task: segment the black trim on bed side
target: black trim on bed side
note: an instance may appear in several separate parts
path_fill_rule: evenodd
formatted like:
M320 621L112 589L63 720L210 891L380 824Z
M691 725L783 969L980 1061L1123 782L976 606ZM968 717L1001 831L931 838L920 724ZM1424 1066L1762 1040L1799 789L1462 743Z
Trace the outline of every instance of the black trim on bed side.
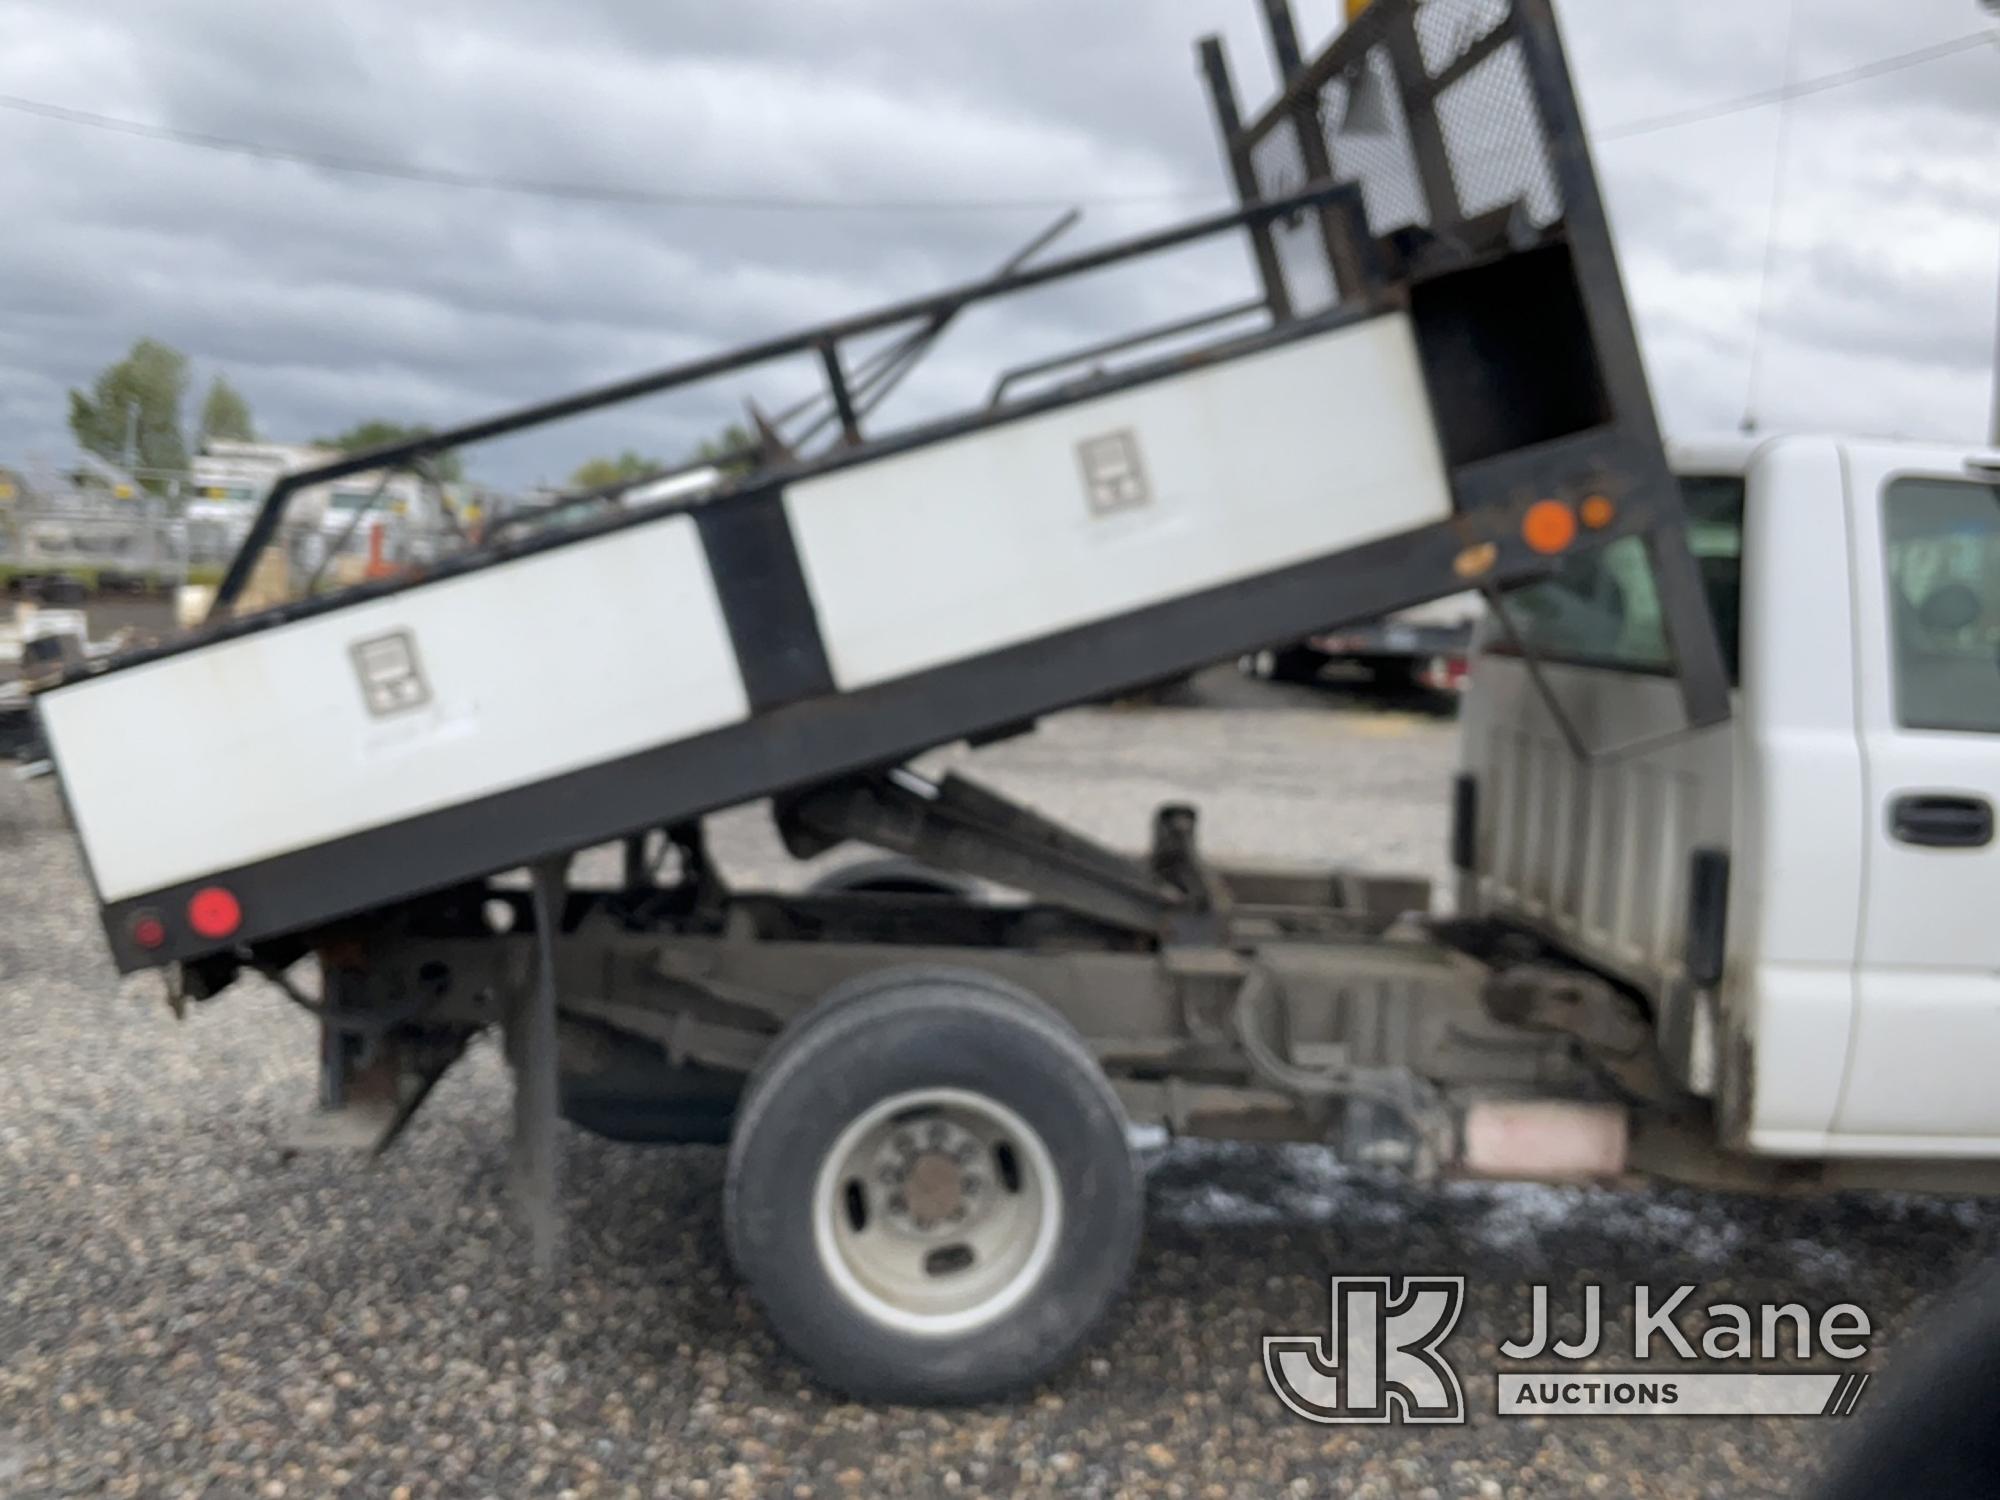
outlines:
M834 691L832 673L780 487L773 486L729 504L704 507L693 512L753 714Z

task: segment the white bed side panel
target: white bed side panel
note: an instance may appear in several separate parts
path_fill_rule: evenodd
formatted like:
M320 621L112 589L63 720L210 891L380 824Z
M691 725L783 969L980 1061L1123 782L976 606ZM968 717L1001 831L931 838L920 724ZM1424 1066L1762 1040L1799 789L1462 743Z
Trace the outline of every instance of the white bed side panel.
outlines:
M327 841L717 728L747 717L747 699L695 525L685 515L538 554L80 683L40 700L64 786L103 898L110 901ZM371 713L352 648L407 631L428 702Z
M836 681L849 690L1027 641L1444 519L1451 512L1448 485L1407 319L1398 314L792 485L784 497ZM1096 492L1087 480L1084 445L1090 445ZM1137 485L1124 477L1136 451Z

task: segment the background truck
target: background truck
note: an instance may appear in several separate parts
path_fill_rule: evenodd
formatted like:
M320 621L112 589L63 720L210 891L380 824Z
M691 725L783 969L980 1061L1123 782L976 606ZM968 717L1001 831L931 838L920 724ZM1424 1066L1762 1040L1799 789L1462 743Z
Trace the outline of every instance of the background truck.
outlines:
M1884 554L1829 520L1837 497L1873 504L1832 448L1776 446L1750 466L1751 565L1773 568L1783 607L1743 614L1745 729L1729 728L1730 668L1712 605L1730 557L1706 472L1677 485L1659 436L1547 0L1383 0L1307 61L1281 3L1267 3L1284 90L1246 122L1214 41L1201 49L1241 209L995 278L281 478L220 587L214 622L188 639L76 670L36 702L120 967L168 967L177 1005L259 973L321 1019L324 1125L386 1147L469 1044L498 1031L515 1072L515 1179L540 1263L556 1262L558 1115L619 1136L730 1142L724 1218L734 1261L784 1340L826 1380L865 1397L968 1400L1014 1387L1065 1360L1115 1299L1134 1258L1144 1199L1130 1128L1330 1142L1350 1162L1417 1175L1608 1176L1636 1164L1691 1177L1843 1176L1834 1117L1800 1134L1798 1047L1828 1061L1816 1088L1854 1091L1835 1017L1804 989L1867 971L1786 945L1826 911L1826 860L1778 849L1768 818L1800 796L1825 837L1834 739L1790 717L1821 680L1791 642L1886 650L1888 632L1793 606L1809 563L1839 598ZM1457 799L1462 911L1434 913L1424 882L1339 869L1236 868L1204 857L1195 808L1169 807L1112 850L957 775L924 775L923 751L1030 732L1038 715L1469 589L1502 602L1501 665L1478 692ZM759 441L686 494L622 505L670 476L644 475L562 501L416 573L242 611L296 491L362 472L425 471L436 454L611 405L802 358L823 378L822 447L753 406ZM965 307L1136 262L1219 233L1243 233L1263 290L1255 328L1218 335L1234 308L1089 349L1090 376L899 432L870 432L873 394ZM705 814L761 798L800 857L852 842L917 863L804 894L734 888L707 853ZM1898 792L1898 828L1967 836L1967 769L1935 765ZM1976 643L1952 556L1908 567L1911 608ZM1564 631L1607 626L1646 658L1573 669ZM1910 1156L1946 1137L1874 1123L1875 1149ZM620 878L583 879L575 854L615 842ZM1991 500L1959 455L1931 473ZM1812 483L1774 484L1794 455L1820 454ZM1767 791L1760 753L1801 755ZM1792 676L1750 670L1767 647Z
M1245 666L1254 674L1276 682L1317 684L1330 668L1352 668L1364 674L1368 682L1389 696L1419 692L1454 696L1464 688L1475 632L1484 604L1479 595L1469 593L1413 607L1380 619L1352 624L1246 658ZM1441 695L1439 702L1448 705L1453 699Z

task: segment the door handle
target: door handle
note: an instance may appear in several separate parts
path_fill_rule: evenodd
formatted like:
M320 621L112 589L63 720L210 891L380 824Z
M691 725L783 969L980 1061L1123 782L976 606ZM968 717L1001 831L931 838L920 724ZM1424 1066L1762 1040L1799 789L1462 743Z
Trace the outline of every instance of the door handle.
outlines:
M1917 846L1947 848L1981 848L1993 842L1995 822L1993 805L1985 798L1976 795L1927 793L1899 795L1890 805L1891 835L1900 842Z

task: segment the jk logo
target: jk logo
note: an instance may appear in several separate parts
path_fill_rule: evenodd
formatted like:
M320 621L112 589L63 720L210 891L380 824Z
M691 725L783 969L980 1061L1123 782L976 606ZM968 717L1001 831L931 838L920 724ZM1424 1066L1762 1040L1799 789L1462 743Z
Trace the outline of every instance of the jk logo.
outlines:
M1267 1336L1263 1342L1264 1371L1277 1396L1296 1414L1316 1423L1464 1423L1464 1398L1455 1373L1437 1351L1462 1313L1465 1295L1464 1277L1405 1277L1398 1282L1390 1277L1336 1277L1331 1280L1331 1336Z

